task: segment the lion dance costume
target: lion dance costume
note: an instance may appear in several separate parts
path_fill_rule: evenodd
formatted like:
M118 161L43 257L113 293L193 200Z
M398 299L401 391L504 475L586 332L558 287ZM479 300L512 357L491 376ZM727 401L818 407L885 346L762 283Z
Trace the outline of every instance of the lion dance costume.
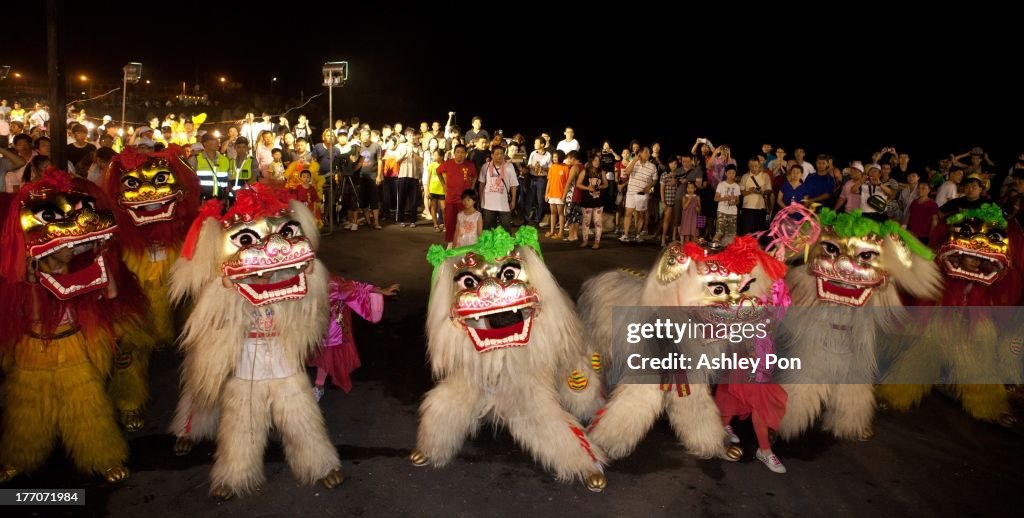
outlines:
M859 210L841 214L823 208L820 217L820 232L809 248L807 265L788 269L787 284L791 291L793 304L782 323L778 346L781 356L801 359L802 369L783 372L778 377L788 395L787 410L780 424L780 436L789 439L801 435L822 415L824 428L838 438L867 440L874 434L871 427L875 409L873 386L877 375L876 333L896 330L906 317L900 297L900 289L921 299L933 299L939 295L941 278L928 249L894 221L878 222L862 216Z
M177 257L190 225L197 213L199 201L198 179L189 166L182 160L179 146L173 145L159 153L140 154L133 148L128 148L113 159L111 168L104 181L104 189L117 203L114 213L117 219L123 260L139 280L151 308L143 327L117 326L123 329L110 388L113 401L127 430L137 432L143 426L142 409L149 397L148 366L153 347L172 344L176 337L174 312L169 302L168 281L170 269Z
M897 356L885 383L877 389L880 399L901 412L916 405L933 387L927 380L936 380L946 371L955 397L961 401L964 409L975 419L1011 426L1017 421L1011 412L1008 395L1001 383L1013 385L1022 383L1022 363L1019 345L1014 351L1013 342L1020 330L1020 322L1007 322L1005 316L982 308L1015 305L1021 293L1019 272L1012 267L1012 246L1021 236L1015 222L1009 224L996 204L984 204L977 209L963 210L946 218L945 237L936 257L945 283L941 307L935 309L923 328L914 333L918 338Z
M632 349L620 340L613 340L612 311L613 306L666 306L700 308L695 314L709 322L737 322L741 315L760 316L757 310L769 296L773 282L785 276L785 265L761 250L753 238L743 236L715 255L694 243L674 243L663 250L649 274L643 277L620 270L603 273L585 282L579 299L580 313L590 333L590 342L601 349L605 364L623 363ZM737 461L743 453L739 447L730 447L710 385L717 373L704 369L672 374L660 384L618 384L611 393L608 404L598 412L588 431L594 442L604 449L611 458L621 458L632 452L654 424L659 415L665 412L678 439L691 454L704 458L718 457ZM698 344L699 352L714 356L730 351L733 346L725 339Z
M584 373L590 361L582 352L582 331L572 303L543 263L534 227L521 227L513 238L500 228L483 232L477 244L446 251L438 245L431 246L427 259L434 266L433 283L427 313L428 357L438 385L427 393L421 407L416 451L410 456L414 465L446 466L458 452L467 436L475 436L483 416L489 416L497 423L507 426L513 437L560 480L583 479L590 490L599 491L605 487L602 452L591 444L578 420L560 405L582 414L594 399L577 398L573 391L597 392Z
M50 454L55 440L60 437L78 471L103 475L110 482L117 482L129 476L124 464L129 450L119 428L104 384L111 369L115 338L109 315L128 310L110 300L123 295L127 303L145 308L145 301L120 262L112 242L116 225L107 200L99 189L86 180L74 178L66 172L49 169L38 182L25 185L8 203L2 234L7 249L0 263L0 276L3 280L2 315L0 319L0 344L6 376L3 387L4 410L0 443L0 481L8 480L20 472L30 472L40 467Z
M320 239L313 217L301 203L288 201L286 192L258 185L238 191L236 204L221 217L220 201L212 200L202 207L171 273L171 294L174 299L194 292L195 305L185 325L181 341L185 356L182 374L184 391L175 418L176 426L202 436L216 430L217 449L212 473L211 495L224 499L253 492L264 482L262 463L271 426L280 433L287 461L296 477L307 484L321 479L329 489L342 483L338 454L327 434L325 424L304 368L307 356L319 346L328 324L328 271L314 256ZM209 417L219 408L219 420Z

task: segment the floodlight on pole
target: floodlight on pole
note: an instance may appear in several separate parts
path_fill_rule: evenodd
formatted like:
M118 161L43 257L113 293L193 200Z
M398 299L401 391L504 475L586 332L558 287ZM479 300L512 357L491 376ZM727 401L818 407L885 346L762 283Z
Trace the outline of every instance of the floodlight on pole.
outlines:
M332 124L333 118L333 88L343 86L348 77L348 62L328 62L323 65L322 70L324 80L323 85L328 88L329 111L328 129L333 137L330 143L324 143L328 145L329 157L328 176L329 180L328 201L325 205L328 210L328 230L326 234L333 233L334 225L335 206L336 202L334 192L334 149L337 136L334 132Z
M130 83L135 84L142 78L142 64L137 62L130 62L123 67L124 76L123 77L122 100L121 127L122 129L124 128L127 92L127 84Z

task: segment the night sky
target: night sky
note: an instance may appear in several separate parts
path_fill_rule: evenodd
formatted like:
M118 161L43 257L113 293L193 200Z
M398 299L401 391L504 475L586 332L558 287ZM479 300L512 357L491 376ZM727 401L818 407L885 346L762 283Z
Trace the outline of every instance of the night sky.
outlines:
M858 12L842 12L843 4L829 4L830 12L807 10L787 13L778 5L750 7L722 4L664 10L632 1L617 9L597 9L596 3L426 2L410 8L399 2L346 3L282 2L279 7L248 7L242 2L178 2L163 12L150 2L67 2L67 73L107 74L116 82L126 61L142 61L146 78L160 84L187 82L215 88L218 76L243 83L247 92L268 91L271 77L279 77L274 89L296 97L321 92L321 64L333 60L350 61L350 84L335 92L335 116L358 115L374 124L441 119L452 109L464 128L473 114L484 116L486 129L533 134L546 129L558 137L569 123L587 148L608 137L620 149L628 138L660 139L671 152L689 146L698 135L731 145L742 159L766 141L789 149L803 144L811 153L830 152L842 158L861 158L886 144L924 158L981 145L1006 166L1024 147L1020 129L1024 108L1020 93L1021 37L1010 15L959 6L957 11L892 13L890 7L858 6ZM5 45L3 62L40 78L45 70L45 2L21 2L26 44Z

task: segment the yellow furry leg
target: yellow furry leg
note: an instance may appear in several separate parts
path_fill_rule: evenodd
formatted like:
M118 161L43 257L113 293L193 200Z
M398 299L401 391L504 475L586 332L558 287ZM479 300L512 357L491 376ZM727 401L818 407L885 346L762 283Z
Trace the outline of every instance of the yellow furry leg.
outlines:
M54 374L60 400L58 414L58 423L62 439L77 468L81 471L103 475L106 469L122 465L128 456L128 446L116 423L112 404L106 393L103 380L96 369L89 362L61 368Z
M877 398L899 412L906 412L920 403L924 396L931 392L932 385L928 384L880 384L875 389L875 394Z
M0 443L0 464L14 467L25 472L30 472L39 467L46 461L52 449L57 433L57 411L56 407L58 400L54 382L54 372L47 370L28 370L15 367L8 372L4 387L4 410Z
M119 351L115 359L115 364L112 378L109 386L110 396L116 409L123 412L140 410L149 399L148 368L151 354L150 350L140 348L130 351Z
M997 422L1005 414L1010 412L1008 394L1002 385L988 384L984 385L956 385L956 391L961 400L963 408L974 418L980 420Z

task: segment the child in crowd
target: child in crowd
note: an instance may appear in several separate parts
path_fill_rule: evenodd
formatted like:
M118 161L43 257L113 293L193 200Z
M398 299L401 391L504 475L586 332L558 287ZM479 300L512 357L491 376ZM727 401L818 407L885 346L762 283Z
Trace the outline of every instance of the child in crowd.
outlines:
M683 243L697 240L698 235L697 221L698 217L701 213L701 201L697 191L697 185L692 181L685 182L685 193L680 201L681 211L681 222L679 226L679 235Z
M324 396L326 377L330 375L334 384L347 393L352 389L351 373L359 367L360 363L352 330L352 315L353 311L372 323L379 322L382 316L384 296L393 296L400 291L400 284L393 284L384 289L373 285L349 280L332 274L329 283L329 299L330 323L318 354L310 359L309 365L317 368L314 389L314 396L318 402Z
M435 232L440 232L444 230L445 191L445 186L443 181L437 173L439 167L442 160L441 149L436 149L431 152L431 162L428 166L429 182L428 188L429 194L429 210Z
M320 208L320 198L316 188L312 185L312 173L308 170L304 170L300 172L301 184L293 189L291 194L293 198L303 203L314 215L317 221L318 227L322 227L323 225Z
M483 224L480 212L475 209L477 193L475 189L466 189L462 194L463 210L457 215L457 225L454 246L456 248L475 244L482 232L483 228Z

